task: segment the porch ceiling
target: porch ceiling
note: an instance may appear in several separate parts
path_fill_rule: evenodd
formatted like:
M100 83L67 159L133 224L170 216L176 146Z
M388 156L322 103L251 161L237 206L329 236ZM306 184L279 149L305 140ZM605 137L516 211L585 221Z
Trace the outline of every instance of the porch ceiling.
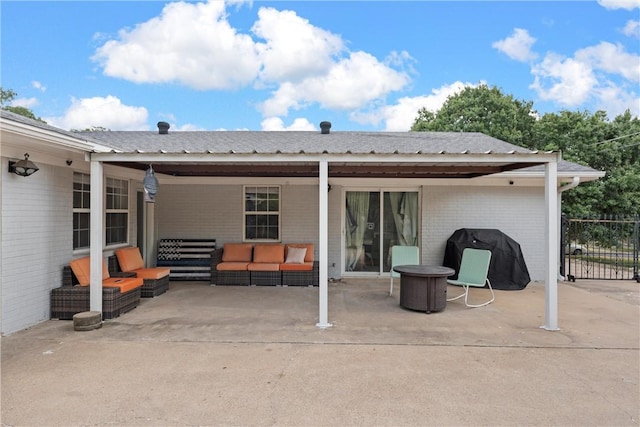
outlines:
M402 163L398 164L380 163L351 163L340 162L329 164L328 175L332 178L470 178L530 167L540 164L539 162L517 163L504 162L486 163ZM230 163L153 163L153 168L156 174L161 174L180 177L302 177L319 177L319 168L317 162L309 163L304 162L294 163ZM117 162L104 162L116 166L135 169L143 171L149 167L149 163L131 162Z

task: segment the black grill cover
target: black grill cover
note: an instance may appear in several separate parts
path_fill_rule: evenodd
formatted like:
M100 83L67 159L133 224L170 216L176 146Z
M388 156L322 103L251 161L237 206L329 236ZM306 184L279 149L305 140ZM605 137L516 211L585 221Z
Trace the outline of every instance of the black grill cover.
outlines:
M514 240L499 230L493 229L470 229L464 228L455 231L447 241L444 258L443 265L456 270L456 276L450 277L456 279L464 248L489 249L492 254L488 276L493 289L504 290L520 290L525 288L530 281L529 273L519 244Z

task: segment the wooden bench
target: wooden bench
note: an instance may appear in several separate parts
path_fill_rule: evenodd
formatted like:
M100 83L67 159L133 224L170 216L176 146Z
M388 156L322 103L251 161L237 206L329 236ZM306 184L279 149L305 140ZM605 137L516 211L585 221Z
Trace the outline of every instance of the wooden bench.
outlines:
M210 281L211 277L212 261L212 254L216 248L216 239L190 239L168 238L159 240L156 265L159 267L169 267L171 272L169 278L172 281Z

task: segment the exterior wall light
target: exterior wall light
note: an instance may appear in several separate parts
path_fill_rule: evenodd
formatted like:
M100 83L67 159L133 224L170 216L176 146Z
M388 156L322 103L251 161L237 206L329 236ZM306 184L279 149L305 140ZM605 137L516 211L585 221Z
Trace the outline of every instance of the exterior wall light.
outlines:
M39 169L34 163L29 160L29 153L24 153L24 159L16 162L12 161L9 161L9 172L21 176L26 177L31 175L38 171Z

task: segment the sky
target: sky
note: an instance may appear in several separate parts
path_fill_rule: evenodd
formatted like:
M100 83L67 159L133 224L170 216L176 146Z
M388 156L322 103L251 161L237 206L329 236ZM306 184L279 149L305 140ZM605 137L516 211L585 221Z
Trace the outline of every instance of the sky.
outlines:
M465 88L485 84L519 100L531 102L538 115L566 110L595 112L604 109L610 120L629 109L634 116L640 115L640 0L546 1L189 1L0 1L0 81L3 89L18 93L11 105L27 107L48 123L66 130L100 127L112 130L155 130L158 121L168 121L172 131L221 130L319 130L320 121L331 121L333 131L409 131L421 107L437 113L447 98Z

